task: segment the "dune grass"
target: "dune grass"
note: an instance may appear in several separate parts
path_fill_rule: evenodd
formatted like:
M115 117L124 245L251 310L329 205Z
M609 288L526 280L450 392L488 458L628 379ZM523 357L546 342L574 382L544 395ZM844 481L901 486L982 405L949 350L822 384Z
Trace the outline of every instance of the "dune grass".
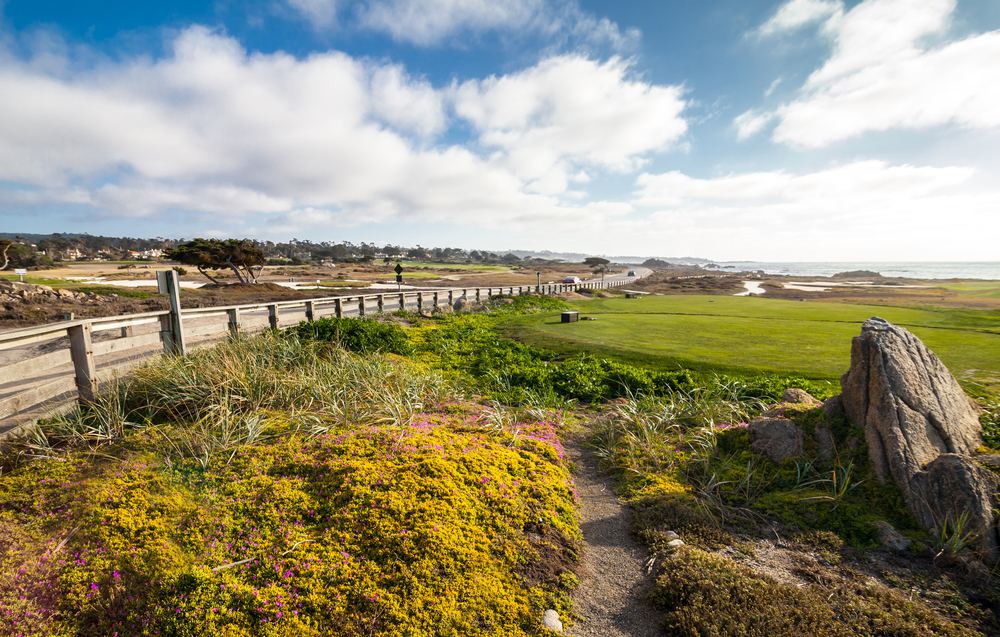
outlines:
M562 325L556 313L511 317L504 326L506 332L522 341L562 352L586 352L609 355L657 369L687 368L699 371L715 371L746 374L769 373L800 375L812 379L835 380L848 368L851 338L859 334L862 321L876 315L910 329L935 351L970 391L1000 392L1000 312L985 310L914 308L719 296L651 296L638 299L613 298L571 303L572 307L598 320Z

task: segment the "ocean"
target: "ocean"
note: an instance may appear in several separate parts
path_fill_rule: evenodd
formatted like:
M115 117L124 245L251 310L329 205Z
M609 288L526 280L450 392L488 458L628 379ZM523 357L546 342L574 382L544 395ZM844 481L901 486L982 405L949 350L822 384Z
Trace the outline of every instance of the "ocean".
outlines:
M920 279L975 279L1000 280L1000 261L988 262L801 262L752 262L748 261L730 262L718 261L719 271L750 271L763 270L766 274L825 277L845 271L865 270L877 272L886 277L902 277Z

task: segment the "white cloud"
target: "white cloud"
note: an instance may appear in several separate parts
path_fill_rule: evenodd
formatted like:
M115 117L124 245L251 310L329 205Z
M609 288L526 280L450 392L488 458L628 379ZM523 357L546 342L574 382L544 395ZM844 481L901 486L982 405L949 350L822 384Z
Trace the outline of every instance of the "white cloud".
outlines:
M438 89L397 65L361 61L334 51L298 58L282 53L248 53L233 39L195 26L178 34L168 55L160 59L144 57L91 64L36 64L8 55L0 70L0 181L10 184L0 198L17 206L84 205L105 216L132 218L173 211L216 226L226 219L236 231L384 221L398 219L496 226L593 219L621 208L587 206L587 197L566 189L571 174L580 185L594 172L635 166L649 154L666 147L684 131L680 88L655 86L632 77L627 64L618 60L602 63L582 58L555 58L513 75ZM447 108L459 108L475 125L483 144L447 145L440 137L451 128ZM502 112L507 98L525 101L517 116Z
M868 133L898 129L921 129L944 125L983 129L1000 127L1000 31L989 32L942 44L928 45L929 38L945 36L956 0L865 0L842 15L835 12L827 17L825 32L832 38L833 53L808 79L797 97L774 111L778 121L772 139L785 144L810 148L821 147Z
M338 0L287 0L289 5L300 13L317 28L329 28L335 25L337 21L338 4Z
M781 5L778 9L758 30L759 35L766 37L793 31L811 24L822 23L828 20L839 18L843 11L843 3L839 0L790 0Z
M427 81L408 78L404 69L400 66L377 66L371 73L371 90L372 108L375 114L389 124L403 131L426 137L436 135L446 128L446 118L442 96Z
M533 67L514 74L463 83L454 89L455 112L475 127L484 146L502 151L497 160L531 183L537 192L556 193L564 191L575 167L596 167L618 171L636 169L650 153L670 148L687 132L687 123L682 114L686 106L683 87L651 84L633 76L628 62L616 58L603 63L577 56L561 56L546 60Z
M1000 202L1000 192L975 187L976 171L967 167L894 165L881 161L860 161L813 172L770 171L735 174L711 178L695 178L676 171L638 176L634 204L653 212L641 226L647 240L659 238L697 254L711 254L721 258L793 259L812 260L920 260L939 255L962 259L989 258L998 228L995 211Z
M774 114L765 112L763 113L752 110L748 110L735 118L733 123L736 129L737 137L740 141L750 138L759 132L775 118Z
M614 51L632 50L640 38L638 30L632 29L623 30L615 23L605 18L598 18L582 10L576 0L507 0L500 2L493 0L369 0L357 10L359 22L363 27L386 33L397 41L423 46L435 46L452 44L460 39L462 35L495 32L511 35L542 35L551 40L568 42L586 46L607 47Z

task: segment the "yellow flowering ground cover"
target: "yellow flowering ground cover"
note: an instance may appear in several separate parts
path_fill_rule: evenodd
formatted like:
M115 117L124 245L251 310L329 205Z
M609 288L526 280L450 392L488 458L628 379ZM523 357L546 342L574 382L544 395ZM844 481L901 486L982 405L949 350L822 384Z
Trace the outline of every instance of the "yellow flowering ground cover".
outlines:
M194 425L132 420L123 435L110 441L50 452L49 457L15 462L6 456L0 482L0 635L310 635L509 636L541 634L541 614L547 607L565 611L580 534L572 483L558 435L560 425L542 414L498 417L495 409L467 401L434 404L397 418L369 417L365 424L321 426L323 412L284 418L281 432L228 448L211 456L180 453L173 447ZM259 396L253 411L232 414L241 403L231 387L226 390L227 418L259 423ZM225 346L245 353L246 343ZM276 344L265 335L259 347ZM197 360L207 365L217 353ZM338 352L337 365L350 363Z

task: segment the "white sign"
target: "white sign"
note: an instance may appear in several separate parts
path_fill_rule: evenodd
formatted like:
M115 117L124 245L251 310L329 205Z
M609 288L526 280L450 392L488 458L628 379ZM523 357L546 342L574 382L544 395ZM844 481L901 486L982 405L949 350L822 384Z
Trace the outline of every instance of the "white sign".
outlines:
M16 275L26 275L27 273L27 269L21 268L17 268L13 270Z

